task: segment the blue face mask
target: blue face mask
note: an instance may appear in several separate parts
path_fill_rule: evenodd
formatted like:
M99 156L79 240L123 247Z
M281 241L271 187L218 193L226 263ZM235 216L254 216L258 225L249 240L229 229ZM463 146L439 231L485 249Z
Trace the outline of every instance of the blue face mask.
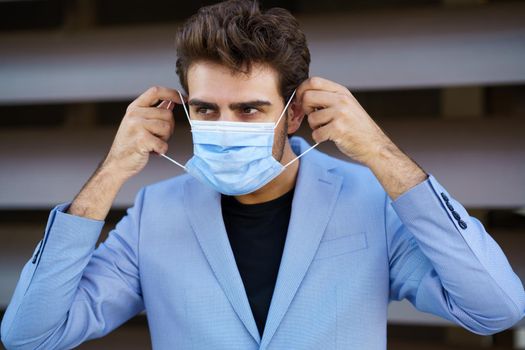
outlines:
M295 90L276 123L270 122L242 122L220 121L207 121L191 120L182 96L180 96L186 115L191 126L194 148L194 155L184 166L167 156L161 155L184 169L200 181L210 186L220 193L227 195L241 195L250 193L262 187L280 174L286 167L319 144L315 144L300 155L284 165L273 158L272 149L274 142L274 130L278 125L294 96Z

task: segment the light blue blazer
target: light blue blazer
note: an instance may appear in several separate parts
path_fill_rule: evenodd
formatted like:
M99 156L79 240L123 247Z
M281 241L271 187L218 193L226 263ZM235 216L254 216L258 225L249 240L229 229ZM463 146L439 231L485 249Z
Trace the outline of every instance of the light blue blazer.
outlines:
M478 334L492 334L510 327L524 317L525 295L522 284L500 248L477 220L430 174L428 179L412 188L392 202L372 172L366 167L336 159L314 150L301 159L289 227L280 268L263 335L259 335L222 220L219 194L188 175L179 176L144 188L138 193L135 203L103 243L95 247L103 222L65 214L68 204L59 205L51 211L44 237L25 266L1 325L1 338L8 349L62 349L74 347L87 340L104 336L141 311L146 309L153 348L161 350L190 349L386 349L387 303L406 298L420 311L435 314ZM299 154L309 146L303 139L293 137L293 150Z

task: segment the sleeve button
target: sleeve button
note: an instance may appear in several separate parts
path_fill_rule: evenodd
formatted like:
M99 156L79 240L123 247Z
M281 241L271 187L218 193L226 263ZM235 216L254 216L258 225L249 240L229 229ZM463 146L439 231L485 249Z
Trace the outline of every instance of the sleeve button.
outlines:
M459 221L461 221L461 217L460 216L456 211L452 211L452 214L455 219Z
M467 228L467 224L462 220L459 220L458 225L459 223L459 225L462 229L466 229Z
M441 195L443 199L447 202L449 201L449 199L447 195L443 192L441 192Z
M450 211L454 212L454 208L450 202L446 202L446 205Z

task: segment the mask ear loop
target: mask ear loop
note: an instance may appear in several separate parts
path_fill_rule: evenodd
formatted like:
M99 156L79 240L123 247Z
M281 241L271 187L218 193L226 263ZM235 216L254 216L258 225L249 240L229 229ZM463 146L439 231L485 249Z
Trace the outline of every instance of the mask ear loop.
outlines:
M296 161L310 151L319 145L319 141L317 143L310 147L298 156L290 161L285 165L284 164L284 168L288 167L289 165ZM295 88L292 94L280 116L277 122L275 123L274 128L275 129L281 120L288 108L296 92Z
M189 121L190 126L192 125L188 110L184 101L184 99L181 93L177 90L178 93L184 109L185 113L185 114L187 117L188 123Z
M274 125L274 130L277 127L283 117L289 106L296 92L296 90L295 88L291 96L285 106L280 116L277 121Z
M188 110L184 101L184 99L181 93L177 90L178 93L181 101L190 126L191 126L191 121L189 115ZM160 154L160 156L161 156L185 170L187 170L186 167L170 157L165 154ZM167 106L168 110L171 106L172 101L169 101L168 103L168 108Z
M319 142L317 142L317 143L310 147L298 156L297 157L293 159L285 165L284 164L284 168L288 167L291 164L296 161L310 151L319 145Z

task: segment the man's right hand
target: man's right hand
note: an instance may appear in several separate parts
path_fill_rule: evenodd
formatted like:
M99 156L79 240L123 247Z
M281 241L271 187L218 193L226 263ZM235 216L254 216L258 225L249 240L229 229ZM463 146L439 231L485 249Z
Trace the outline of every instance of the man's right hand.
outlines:
M73 201L68 210L70 214L98 220L104 220L120 188L128 179L142 170L148 162L150 153L165 154L168 148L167 142L174 130L174 121L172 110L175 103L182 103L177 90L156 86L147 90L129 105L120 125L110 150L104 160ZM154 106L160 102L160 106Z
M168 148L167 142L174 130L174 120L172 112L175 103L182 103L177 90L156 86L147 90L129 105L120 125L111 148L101 166L110 171L116 176L126 180L141 171L147 163L151 152L162 154L166 153ZM154 107L159 101L163 101L158 107Z

